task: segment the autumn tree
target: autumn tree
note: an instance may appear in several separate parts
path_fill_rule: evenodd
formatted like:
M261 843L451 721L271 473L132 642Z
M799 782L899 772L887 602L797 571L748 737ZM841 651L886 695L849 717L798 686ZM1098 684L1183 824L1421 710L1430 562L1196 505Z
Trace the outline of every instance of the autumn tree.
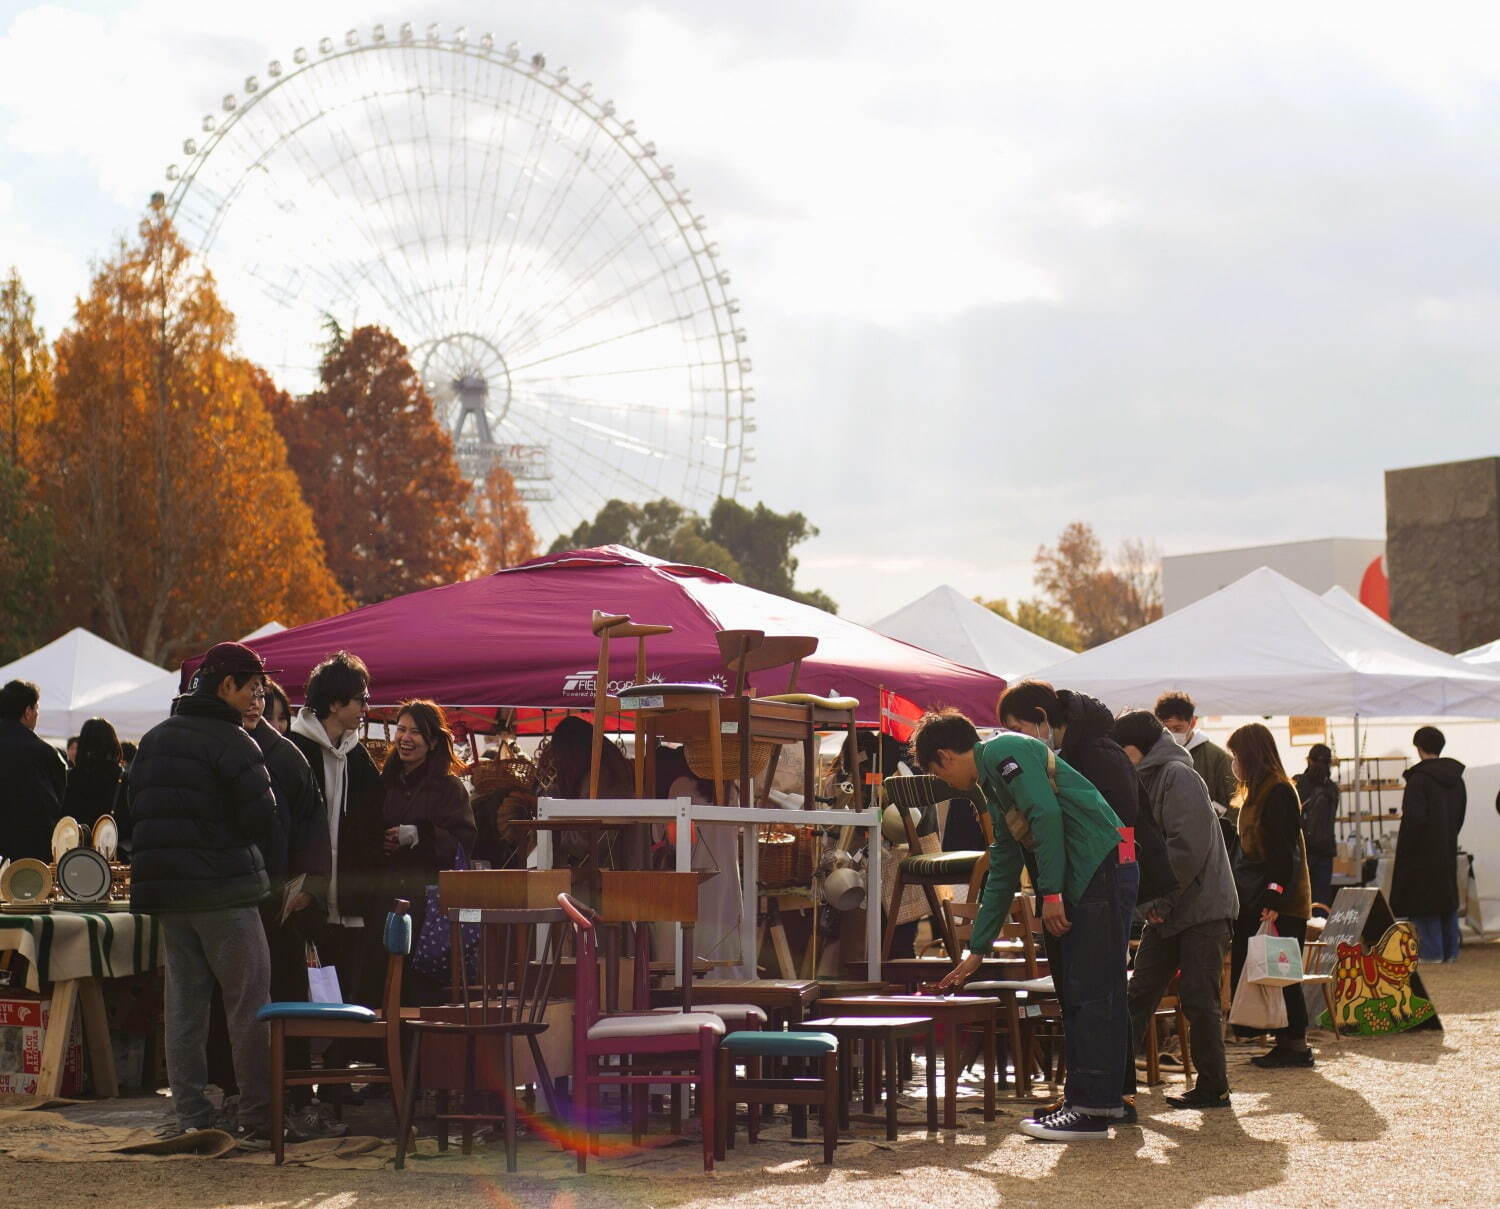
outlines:
M51 357L43 331L35 324L35 300L25 289L17 270L13 266L8 276L0 285L0 422L4 426L0 437L10 464L24 473L35 467L37 453L36 443L50 415L52 398Z
M377 326L361 326L346 335L334 325L320 368L320 388L308 396L270 405L339 583L359 605L463 579L474 571L477 555L474 523L466 510L470 487L458 468L450 436L438 424L431 400L408 359L407 350L393 334Z
M976 602L1003 618L1043 638L1074 651L1082 649L1077 629L1063 612L1037 599L1020 599L1013 605L1006 599L987 600L976 596Z
M720 498L706 519L668 498L637 505L619 500L609 500L592 521L583 522L571 533L559 537L550 548L554 551L617 543L669 561L711 568L752 587L836 613L837 605L819 590L799 590L794 583L799 561L791 554L794 547L818 532L799 511L781 515L761 504L750 510L736 501Z
M1159 619L1162 614L1159 556L1147 543L1137 540L1125 542L1111 559L1089 524L1074 521L1061 532L1056 547L1039 547L1035 557L1035 582L1048 603L1072 623L1084 648L1092 648Z
M50 509L38 501L28 475L11 461L9 453L0 449L0 664L9 663L53 637L54 598L53 581L56 547L55 529Z
M491 467L484 480L475 490L475 517L480 549L480 562L483 569L490 572L521 564L536 555L536 538L529 519L529 514L512 475L498 459Z
M211 277L194 263L157 199L140 225L138 243L122 245L98 270L57 345L54 413L44 435L39 475L55 515L68 517L68 538L59 545L55 591L65 623L85 625L148 659L165 664L273 618L294 624L335 613L348 605L327 566L284 449L255 385L253 370L231 350L235 323L216 293Z

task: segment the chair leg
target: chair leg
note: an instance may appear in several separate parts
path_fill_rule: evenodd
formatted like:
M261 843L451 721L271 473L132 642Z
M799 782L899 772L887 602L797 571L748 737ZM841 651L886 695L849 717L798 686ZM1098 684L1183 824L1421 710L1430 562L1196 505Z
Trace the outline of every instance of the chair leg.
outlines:
M477 1057L476 1037L472 1034L466 1034L461 1108L466 1118L461 1123L461 1151L464 1156L472 1155L474 1123L466 1117L474 1111L475 1066Z
M1342 1038L1335 1010L1335 1002L1330 983L1324 982L1322 986L1324 1000L1329 1016L1331 1029L1338 1047L1342 1050Z
M716 1098L715 1075L715 1059L719 1041L716 1035L706 1028L700 1030L700 1065L698 1089L703 1140L704 1170L713 1172L716 1148L716 1123L715 1102Z
M285 1023L281 1020L273 1020L271 1025L270 1042L270 1125L272 1136L275 1163L279 1165L284 1162L285 1152L284 1126L285 1078Z
M940 932L948 958L956 963L961 955L957 950L956 933L951 924L933 885L923 884L922 889L929 908L930 916L935 926Z
M885 1093L886 1099L885 1114L886 1134L887 1140L894 1141L897 1136L897 1110L900 1092L900 1068L897 1039L892 1035L888 1035L885 1040Z
M1148 1022L1148 1027L1146 1031L1146 1081L1148 1086L1155 1086L1161 1082L1159 1060L1159 1045L1157 1035L1157 1023L1154 1013Z
M398 1116L395 1169L403 1170L413 1127L412 1123L417 1095L420 1052L422 1040L422 1031L416 1031L413 1035L404 1092Z
M755 1144L759 1139L760 1111L761 1107L759 1103L754 1100L747 1102L747 1136L750 1143ZM754 1056L747 1059L747 1077L753 1079L760 1079L762 1072L762 1059L758 1056Z
M571 1092L572 1098L572 1118L577 1170L581 1173L586 1172L590 1104L591 1098L587 1057L579 1052L575 1057Z
M507 1171L513 1173L517 1170L517 1115L519 1110L514 1083L514 1060L513 1037L507 1034L502 1038L502 1084L500 1092L504 1114L504 1140L506 1152Z
M840 1043L837 1066L839 1090L839 1127L844 1130L850 1129L849 1104L853 1093L852 1044Z
M822 1062L823 1092L821 1119L823 1134L825 1165L833 1165L836 1145L839 1109L838 1053L824 1054Z
M898 865L891 901L886 913L885 929L882 944L881 960L889 960L899 908L904 893L905 883ZM878 886L874 892L879 893Z
M730 1078L733 1066L733 1055L721 1050L717 1056L716 1089L717 1127L715 1141L715 1155L720 1161L726 1158L728 1148L734 1145L734 1107L729 1101Z
M983 1045L983 1115L986 1122L992 1122L996 1116L996 1099L997 1065L996 1033L993 1015L983 1029L982 1039Z
M1182 1063L1187 1084L1190 1088L1195 1082L1191 1053L1191 1026L1179 1001L1177 1012L1178 1034L1181 1049Z
M938 1128L938 1099L936 1083L937 1052L936 1029L935 1023L929 1025L925 1043L926 1067L927 1125L928 1132L935 1132Z

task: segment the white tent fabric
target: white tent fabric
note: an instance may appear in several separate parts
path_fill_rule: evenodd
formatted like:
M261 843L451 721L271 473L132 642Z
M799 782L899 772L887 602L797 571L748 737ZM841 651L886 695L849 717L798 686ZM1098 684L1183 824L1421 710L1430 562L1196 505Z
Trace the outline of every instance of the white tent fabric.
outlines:
M41 693L37 735L47 739L61 740L77 733L84 720L102 715L97 702L168 674L160 667L116 646L82 628L75 628L57 639L0 669L0 683L16 679L37 683Z
M1365 605L1341 585L1334 585L1322 594L1322 599L1352 616L1373 622L1397 633L1403 633L1390 622Z
M1500 664L1500 639L1461 653L1455 657L1464 662L1475 665Z
M1148 626L1036 673L1057 685L1097 695L1115 709L1149 705L1167 688L1187 690L1204 714L1500 718L1500 677L1424 645L1374 618L1356 616L1267 568L1261 568L1211 595Z
M1012 682L1040 668L1068 657L1072 652L1001 617L950 586L943 584L869 627L884 635L926 649L963 665L986 671Z
M145 732L169 716L172 701L178 695L180 679L179 672L165 672L158 669L157 677L145 683L102 699L94 704L94 716L101 716L109 720L122 740L138 741ZM286 627L279 622L271 621L244 636L241 641L248 643L283 631Z

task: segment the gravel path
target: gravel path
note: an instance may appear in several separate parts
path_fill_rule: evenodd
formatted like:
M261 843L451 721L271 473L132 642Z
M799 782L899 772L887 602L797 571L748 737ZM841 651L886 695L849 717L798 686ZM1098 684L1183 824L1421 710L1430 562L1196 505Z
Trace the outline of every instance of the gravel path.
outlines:
M1194 1207L1380 1204L1489 1208L1497 1204L1500 1144L1500 942L1466 947L1460 964L1421 971L1446 1028L1395 1037L1319 1044L1315 1071L1260 1071L1247 1065L1251 1051L1231 1051L1234 1113L1173 1112L1157 1092L1141 1096L1142 1126L1121 1131L1113 1142L1065 1147L1033 1142L1014 1129L1020 1114L1002 1098L1010 1114L985 1134L971 1131L861 1156L846 1165L749 1176L716 1176L659 1182L600 1176L541 1181L520 1176L467 1176L428 1170L397 1172L278 1170L226 1162L114 1163L80 1166L0 1160L0 1186L24 1192L22 1203L54 1209L100 1204L227 1209L369 1209L389 1206L578 1209L696 1209L701 1206L787 1209L906 1209L929 1201L950 1209L1002 1206Z

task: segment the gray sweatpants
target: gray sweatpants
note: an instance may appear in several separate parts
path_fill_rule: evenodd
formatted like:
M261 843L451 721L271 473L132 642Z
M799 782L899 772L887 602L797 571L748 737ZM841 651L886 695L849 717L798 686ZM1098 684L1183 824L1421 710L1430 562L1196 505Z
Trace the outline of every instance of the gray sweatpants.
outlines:
M207 1045L212 988L216 981L221 989L236 1078L240 1089L238 1124L259 1129L269 1124L269 1028L256 1020L257 1011L269 1001L270 964L268 947L259 912L254 906L213 911L162 915L166 960L165 1043L168 1078L179 1123L185 1130L210 1126L215 1109L203 1092L207 1081Z

